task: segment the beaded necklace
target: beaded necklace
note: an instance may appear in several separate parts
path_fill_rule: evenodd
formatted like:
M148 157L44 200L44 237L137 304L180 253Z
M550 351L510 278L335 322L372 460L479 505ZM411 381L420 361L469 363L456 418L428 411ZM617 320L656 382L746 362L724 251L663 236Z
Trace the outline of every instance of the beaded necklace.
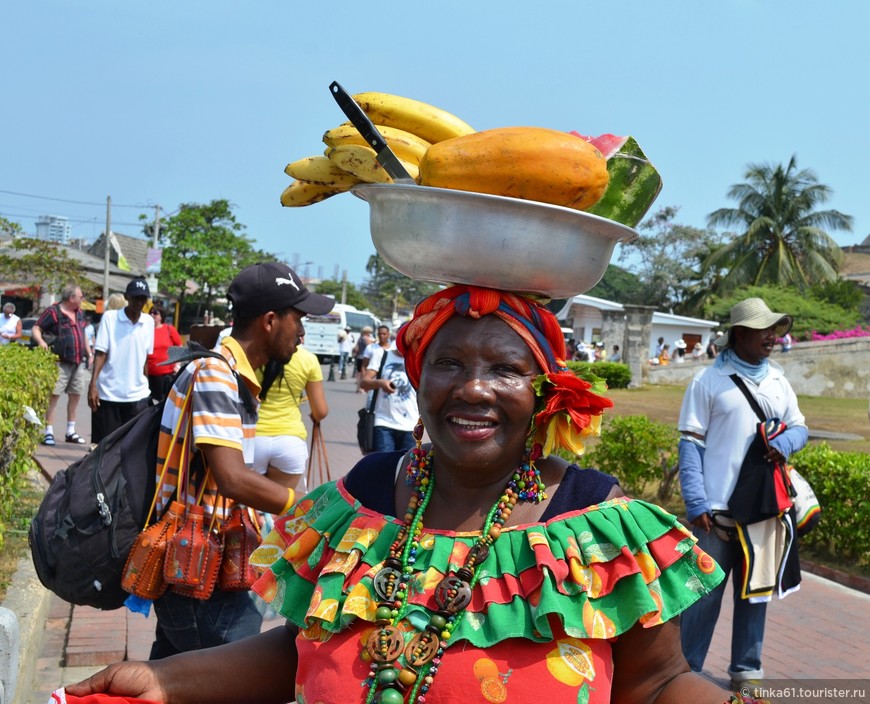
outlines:
M412 451L407 480L414 486L404 517L404 524L392 545L382 567L374 576L373 586L378 602L375 620L376 627L368 639L364 649L373 662L365 685L369 688L365 704L403 704L406 700L411 703L423 704L441 663L444 652L471 599L472 591L479 578L477 567L483 563L517 502L521 500L537 503L547 497L539 473L527 453L520 468L513 473L504 491L487 514L480 535L470 549L461 568L446 575L436 587L434 596L437 608L423 631L417 633L406 646L402 630L397 626L407 612L409 586L423 531L422 519L434 491L435 477L432 471L434 451L427 452L418 447ZM404 654L405 665L399 662Z

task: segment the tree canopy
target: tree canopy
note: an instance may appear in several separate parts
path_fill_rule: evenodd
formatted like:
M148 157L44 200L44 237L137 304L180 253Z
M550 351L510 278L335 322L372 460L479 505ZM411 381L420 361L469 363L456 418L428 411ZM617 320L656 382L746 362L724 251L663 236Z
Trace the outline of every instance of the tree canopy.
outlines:
M160 234L160 241L163 251L159 280L162 288L176 294L182 304L188 296L198 303L197 315L204 309L211 308L216 297L221 296L240 269L259 261L277 261L279 257L254 248L252 240L245 235L245 227L234 219L229 200L219 199L206 204L189 203L180 205L179 210L164 222ZM193 294L189 290L189 281L195 285ZM145 226L146 235L150 230L151 224Z
M352 282L346 282L345 297L345 302L361 310L365 310L369 308L369 302L359 289ZM334 279L321 281L316 287L316 291L321 294L333 296L339 304L342 299L342 293L345 283Z
M8 244L8 251L0 253L0 277L9 280L32 284L30 297L36 307L43 292L57 293L68 283L77 284L88 294L96 293L94 284L86 278L84 269L78 261L68 256L65 250L59 243L28 237L17 237ZM6 225L0 222L0 227L6 230Z
M400 273L384 261L377 253L369 258L366 268L371 277L362 290L372 306L372 310L380 319L391 320L394 313L403 318L410 315L415 305L423 298L438 290L438 286L433 283L414 280Z
M793 285L801 288L836 279L842 258L841 250L826 230L851 231L853 218L834 210L817 210L831 196L831 188L818 182L816 175L809 169L798 170L796 157L792 156L787 165L777 164L750 164L745 174L746 182L732 185L727 194L729 198L738 201L737 208L721 208L708 216L708 225L737 228L731 241L710 254L705 263L706 269L721 277L720 286L721 291L732 291L742 286L768 284Z
M715 283L712 274L702 273L702 261L721 246L721 236L711 229L704 230L675 222L678 211L678 207L668 206L660 209L640 224L638 238L622 245L619 257L620 262L631 261L630 271L636 275L639 286L631 290L633 300L617 299L623 302L644 304L681 314L693 315L698 313L702 303Z
M794 319L792 334L796 339L810 339L810 335L813 331L824 334L855 327L861 321L861 312L856 308L847 308L793 287L784 287L776 285L746 287L726 296L713 296L707 302L704 308L705 317L720 321L727 326L730 318L730 310L736 303L751 297L761 297L772 311L792 315Z

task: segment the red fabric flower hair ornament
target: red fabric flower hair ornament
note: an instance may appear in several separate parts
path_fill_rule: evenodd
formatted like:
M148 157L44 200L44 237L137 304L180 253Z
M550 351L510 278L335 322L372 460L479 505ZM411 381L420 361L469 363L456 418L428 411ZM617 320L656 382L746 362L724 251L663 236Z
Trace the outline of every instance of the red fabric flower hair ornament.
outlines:
M578 375L568 369L564 361L566 352L563 334L556 318L549 310L532 299L499 290L463 285L456 285L429 296L416 306L413 319L400 328L397 337L397 346L404 357L407 375L414 388L418 388L425 350L442 326L455 315L476 318L490 314L498 317L513 329L529 347L544 373L536 378L534 386L538 398L537 409L532 418L529 435L531 459L548 455L555 449L563 448L579 455L584 451L583 438L599 434L601 414L614 403L602 395L606 387L603 380L590 374Z

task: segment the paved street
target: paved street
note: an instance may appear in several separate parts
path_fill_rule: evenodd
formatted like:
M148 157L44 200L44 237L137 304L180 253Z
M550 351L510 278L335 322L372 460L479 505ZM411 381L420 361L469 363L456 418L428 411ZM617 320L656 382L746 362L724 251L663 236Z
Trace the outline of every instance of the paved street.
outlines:
M767 677L773 679L870 679L870 665L866 659L870 649L870 596L805 572L800 592L769 606L763 659ZM153 616L147 619L124 609L105 613L88 607L73 607L53 596L50 612L45 625L44 640L30 699L31 704L45 704L50 692L61 684L79 680L114 660L147 658L153 633ZM360 457L355 437L357 411L363 404L366 395L356 393L353 380L324 381L330 413L322 425L331 477L336 478L346 473ZM731 606L726 599L706 667L711 677L726 687L725 673L728 663ZM65 444L62 440L53 449L41 445L36 456L50 476L84 454L81 447ZM90 440L90 411L82 400L77 428L80 434ZM65 408L61 406L55 424L55 429L64 427ZM274 627L276 620L264 623L264 628ZM324 367L324 379L328 378L328 367Z

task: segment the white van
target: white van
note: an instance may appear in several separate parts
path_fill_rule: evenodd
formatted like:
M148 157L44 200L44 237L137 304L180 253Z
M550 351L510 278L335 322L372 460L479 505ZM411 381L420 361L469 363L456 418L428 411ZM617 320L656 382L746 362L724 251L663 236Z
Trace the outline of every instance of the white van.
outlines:
M325 315L308 315L303 320L305 331L305 348L316 355L322 364L327 364L332 361L338 362L339 356L338 332L350 327L350 334L354 343L358 340L362 327L369 326L374 331L381 322L372 312L365 310L360 310L351 305L337 303L332 311Z

